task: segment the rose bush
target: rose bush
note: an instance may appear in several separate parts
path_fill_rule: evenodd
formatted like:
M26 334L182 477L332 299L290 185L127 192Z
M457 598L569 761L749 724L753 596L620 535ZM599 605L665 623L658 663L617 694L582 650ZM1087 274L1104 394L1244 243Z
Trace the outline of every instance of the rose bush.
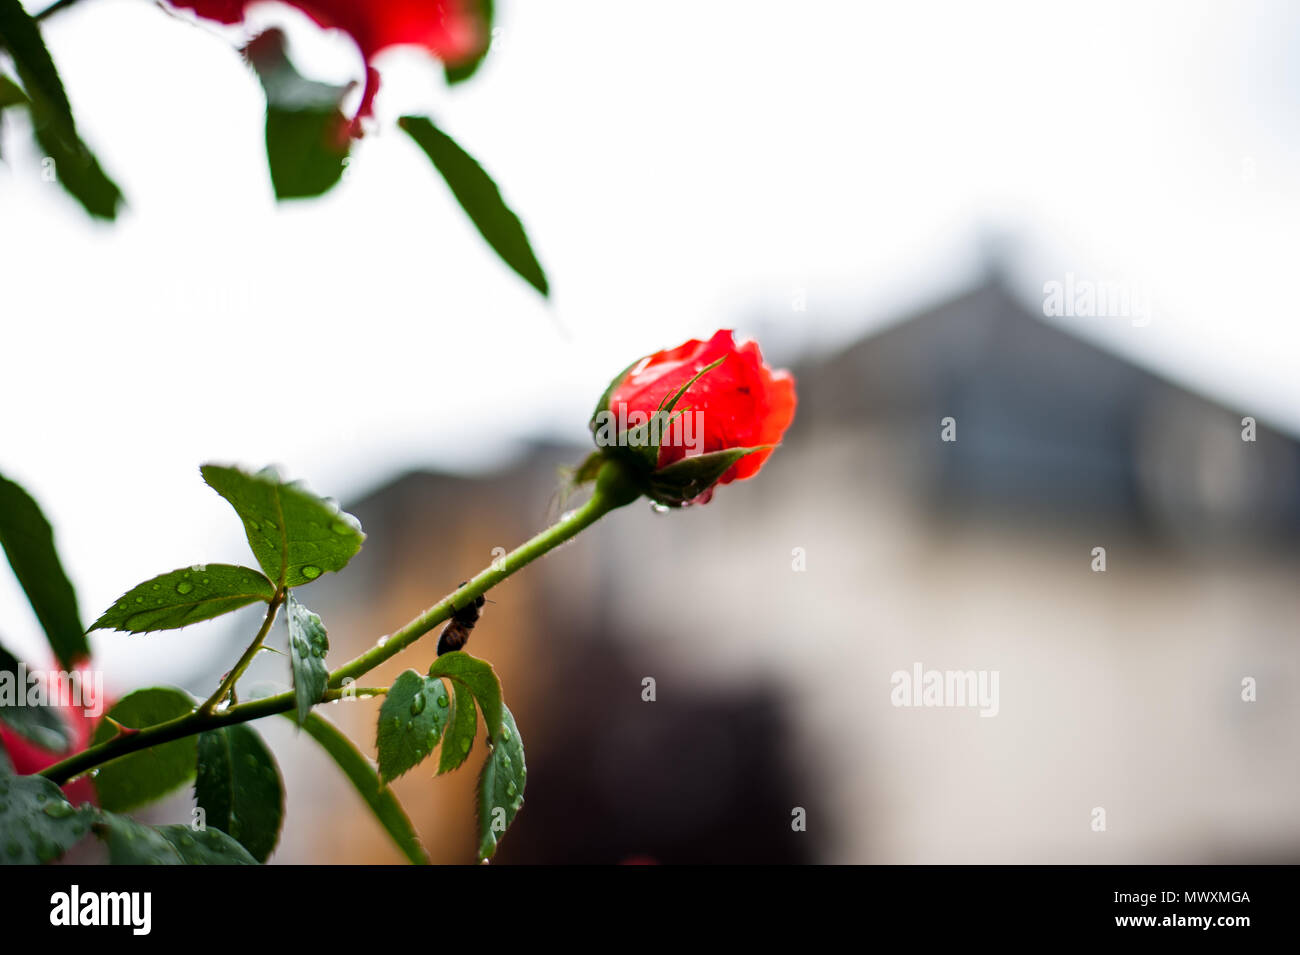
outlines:
M604 517L645 495L661 506L707 502L717 485L757 475L793 420L797 400L792 376L767 366L755 341L738 342L724 329L705 342L695 340L639 359L612 380L591 419L598 449L578 468L575 484L592 484L590 497L351 660L331 668L327 624L301 601L303 589L345 569L367 538L356 518L277 471L208 463L199 469L206 484L229 503L245 531L254 566L210 562L165 571L124 591L85 631L72 584L62 569L49 524L31 494L0 476L0 544L47 635L54 658L68 671L88 666L88 631L140 634L177 630L262 602L266 607L261 624L235 663L202 698L168 685L138 688L110 706L97 726L69 697L37 715L12 699L1 708L0 829L7 836L0 863L51 862L93 835L107 845L109 862L125 864L253 864L267 861L279 842L286 804L284 781L270 748L251 724L277 714L296 722L335 761L407 860L421 865L431 858L388 784L425 764L441 775L464 767L482 728L485 739L477 789L477 861L489 861L524 804L527 770L523 739L492 665L441 639L428 670L406 669L388 686L356 686L355 682L448 621L468 633L489 590ZM287 652L282 653L289 689L251 698L236 686L265 645L282 607L287 614ZM379 697L373 762L315 709L323 703ZM191 784L202 823L149 826L127 815ZM0 672L14 670L16 685L24 682L22 662L0 646ZM62 758L50 748L67 740Z

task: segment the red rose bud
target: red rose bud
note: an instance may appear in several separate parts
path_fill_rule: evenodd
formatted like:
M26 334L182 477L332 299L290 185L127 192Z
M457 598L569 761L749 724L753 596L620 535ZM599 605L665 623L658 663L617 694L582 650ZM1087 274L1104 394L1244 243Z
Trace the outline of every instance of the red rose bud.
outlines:
M793 420L796 404L794 380L787 371L774 371L765 364L756 341L735 342L730 330L720 330L707 342L694 340L638 360L613 380L599 402L590 422L599 456L624 462L644 493L658 503L670 506L708 502L716 486L756 475ZM592 472L593 460L578 473L580 477Z

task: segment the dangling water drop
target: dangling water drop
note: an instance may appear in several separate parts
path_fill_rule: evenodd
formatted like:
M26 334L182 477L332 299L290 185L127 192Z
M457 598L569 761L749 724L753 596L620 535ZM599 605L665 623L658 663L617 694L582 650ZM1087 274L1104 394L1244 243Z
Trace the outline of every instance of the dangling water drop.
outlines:
M69 803L63 802L48 804L43 810L44 814L52 818L59 819L66 818L74 813L76 809Z
M650 507L653 513L658 514L665 514L672 510L668 506L658 502L651 502Z

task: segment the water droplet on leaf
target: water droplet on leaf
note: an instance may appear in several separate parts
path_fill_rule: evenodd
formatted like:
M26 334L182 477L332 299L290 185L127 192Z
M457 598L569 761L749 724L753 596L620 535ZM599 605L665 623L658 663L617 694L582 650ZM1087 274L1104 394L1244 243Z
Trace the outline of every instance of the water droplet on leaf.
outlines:
M189 593L193 590L193 586L190 582L183 581L176 586L177 593L184 595Z
M319 577L322 572L321 568L314 565L306 565L301 568L302 575L310 580Z

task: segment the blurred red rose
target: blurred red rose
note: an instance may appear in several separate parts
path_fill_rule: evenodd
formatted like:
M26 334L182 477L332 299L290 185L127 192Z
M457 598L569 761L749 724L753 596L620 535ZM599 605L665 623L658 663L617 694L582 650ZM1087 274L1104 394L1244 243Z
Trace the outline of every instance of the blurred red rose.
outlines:
M71 743L63 752L44 748L26 739L0 723L0 746L8 756L17 774L28 775L36 773L88 747L99 718L87 715L82 705L72 705L72 699L60 700L56 710L68 732ZM77 805L86 802L97 802L91 778L87 775L73 781L62 787L69 800ZM104 712L113 704L106 699L103 703ZM87 672L85 666L78 671Z
M652 417L663 402L712 363L723 361L692 384L679 402L675 411L701 412L702 435L694 435L694 448L679 441L661 441L656 465L660 470L690 455L756 446L777 445L793 420L797 401L793 377L786 371L774 371L765 364L757 343L751 340L736 344L731 330L720 330L708 341L691 340L675 348L650 355L634 365L611 387L605 409L624 420L635 412ZM715 484L725 484L755 476L772 452L770 447L744 456L725 470ZM711 486L699 499L706 501L713 491Z
M448 66L457 66L470 62L483 53L490 39L487 14L483 0L285 0L324 28L336 28L350 35L362 53L367 69L366 84L357 118L368 116L380 80L371 63L376 54L392 46L409 45L423 47ZM195 11L199 16L227 24L242 23L247 9L260 0L169 0L172 6Z

